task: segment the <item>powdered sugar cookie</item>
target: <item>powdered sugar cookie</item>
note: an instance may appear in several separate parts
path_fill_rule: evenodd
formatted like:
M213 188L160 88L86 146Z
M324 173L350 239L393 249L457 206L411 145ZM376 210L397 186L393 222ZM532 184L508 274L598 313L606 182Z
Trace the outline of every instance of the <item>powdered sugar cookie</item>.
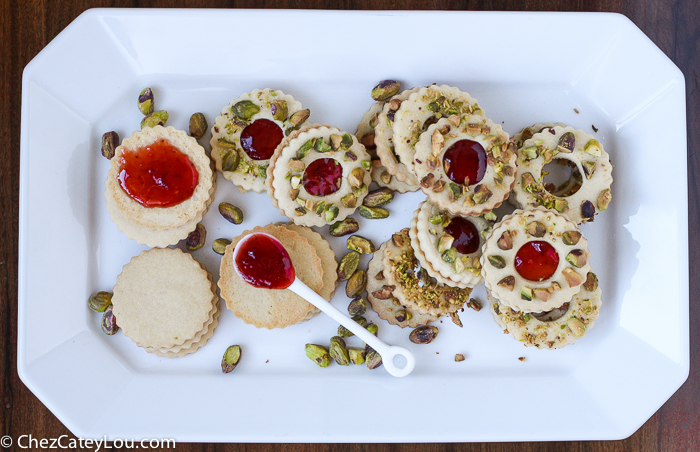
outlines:
M393 296L398 299L400 304L426 315L433 316L440 316L458 311L468 300L472 289L461 289L437 283L419 263L411 246L408 228L394 234L391 241L387 242L382 261L383 271L387 286L393 286Z
M588 272L586 282L582 285L581 289L571 300L560 307L548 312L532 313L525 313L516 311L504 305L487 290L487 295L492 315L501 328L526 346L534 346L538 348L557 349L573 343L584 336L586 332L592 328L598 316L601 305L601 290L598 286L597 277L592 272Z
M387 169L383 166L381 160L373 160L371 174L372 179L379 187L385 187L398 192L403 193L417 191L420 187L417 185L413 185L400 181L389 173Z
M440 316L422 314L401 304L399 300L393 296L392 287L387 285L383 270L382 262L387 243L383 243L374 253L372 258L369 263L367 273L367 284L368 300L373 310L377 313L380 318L387 320L390 324L397 325L403 328L408 326L413 328L437 320Z
M517 311L528 312L540 312L552 310L569 301L580 290L580 286L586 279L586 275L590 268L590 255L586 241L576 224L553 211L539 207L531 210L517 210L511 215L506 216L493 230L483 246L483 254L481 258L482 273L486 287L504 304Z
M218 307L218 297L212 289L211 275L196 261L189 255L178 249L163 248L147 250L131 259L123 268L113 289L113 312L122 331L138 345L153 353L166 350L194 352L198 347L192 348L194 341L199 342L209 330Z
M294 231L283 226L269 225L242 232L240 236L236 237L226 249L221 261L219 285L221 296L226 302L227 306L240 319L259 328L282 328L303 322L317 315L320 311L302 298L287 289L279 290L256 288L242 280L233 268L233 251L237 243L246 235L256 232L263 232L271 235L280 241L289 254L295 269L296 277L317 293L321 294L324 282L322 261L309 241Z
M467 93L461 91L457 88L444 85L439 86L431 85L411 94L408 99L402 102L394 117L393 130L393 142L396 154L410 172L415 173L413 168L414 162L414 148L422 133L432 124L445 117L468 115L484 115L476 100Z
M414 213L410 231L411 243L416 255L422 266L433 277L443 284L464 288L472 288L482 282L480 260L482 247L486 237L491 231L493 223L479 216L464 217L452 215L426 200L422 202Z
M212 127L211 154L219 171L243 192L253 190L261 194L265 189L266 170L273 152L285 136L304 125L309 116L309 110L302 110L302 105L291 96L285 94L281 91L268 89L260 90L256 89L233 100L224 108Z
M210 160L201 146L185 132L171 127L155 126L142 129L125 138L110 161L110 166L105 183L105 197L107 210L120 231L124 232L128 237L146 245L163 247L174 244L188 235L202 218L212 201L215 188L215 180Z
M402 102L408 99L410 95L420 90L420 86L407 90L403 91L384 103L382 110L378 116L375 131L374 141L377 155L382 160L382 165L386 168L390 175L392 175L399 181L412 186L417 186L417 180L414 174L400 161L399 157L395 152L393 141L394 132L393 127L396 113L400 107Z
M606 210L612 198L610 188L612 181L612 167L609 156L602 146L593 136L572 127L554 126L534 135L523 143L517 152L517 168L513 190L516 203L524 208L538 206L542 206L556 210L578 224L593 220L594 216L600 211ZM570 167L570 177L557 187L552 184L547 184L544 179L546 175L545 166L551 162L561 163Z
M278 148L273 157L269 172L268 195L275 200L281 213L289 218L296 224L307 226L321 226L342 220L352 214L366 196L371 179L369 170L371 166L369 155L355 137L334 127L314 125L299 133L285 145Z
M489 212L500 205L508 196L515 179L515 150L507 133L503 132L501 126L482 116L472 115L466 115L440 119L437 123L428 127L415 145L414 165L413 169L419 180L421 188L431 201L441 208L462 216L477 215Z

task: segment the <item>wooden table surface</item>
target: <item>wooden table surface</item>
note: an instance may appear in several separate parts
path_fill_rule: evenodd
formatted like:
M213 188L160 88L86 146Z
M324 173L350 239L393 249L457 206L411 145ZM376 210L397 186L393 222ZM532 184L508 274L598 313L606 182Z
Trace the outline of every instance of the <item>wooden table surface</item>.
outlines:
M403 3L391 0L362 0L338 2L318 0L266 0L256 1L193 0L113 1L83 0L68 2L45 0L2 0L0 18L1 109L0 158L0 251L0 363L0 386L2 390L2 406L0 412L0 434L13 437L29 434L36 438L54 438L72 433L20 382L17 371L17 313L19 170L21 79L24 66L64 28L86 9L96 7L186 7L265 8L362 9L410 9L566 11L599 11L620 12L632 20L681 70L686 77L688 136L689 227L691 238L700 232L698 222L698 185L700 181L695 171L700 165L700 19L700 2L696 0L602 0L587 2L580 0L507 0L500 1L412 0ZM390 451L562 451L700 451L700 373L696 360L700 351L700 310L698 306L698 273L690 268L691 369L689 379L635 434L623 441L512 444L312 445L306 444L276 445L277 450L362 451L367 450ZM268 450L269 445L177 444L177 451L234 450L259 451ZM690 240L690 262L698 262L700 241ZM555 430L558 422L553 418L547 420ZM663 129L663 116L659 115L660 128Z

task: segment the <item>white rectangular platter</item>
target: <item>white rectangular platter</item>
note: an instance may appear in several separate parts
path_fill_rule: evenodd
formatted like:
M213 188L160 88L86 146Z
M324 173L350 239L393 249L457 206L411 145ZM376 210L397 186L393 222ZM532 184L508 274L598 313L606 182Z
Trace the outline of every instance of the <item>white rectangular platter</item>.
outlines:
M683 75L651 41L625 17L616 14L199 10L104 10L88 10L49 44L24 70L22 106L18 370L23 381L76 436L122 438L162 437L186 441L266 442L421 442L615 439L629 436L651 416L685 380L689 372L687 210L685 93ZM353 133L371 101L370 88L383 79L399 79L406 88L434 83L456 86L476 97L488 116L512 134L536 122L564 122L596 135L614 162L613 203L593 222L583 226L603 292L603 307L594 327L575 345L555 351L526 348L501 331L487 310L462 312L463 329L443 318L438 338L430 345L413 345L405 331L368 314L379 326L382 340L412 348L418 363L407 378L392 378L381 368L371 371L364 366L319 368L304 356L304 343L327 343L338 326L322 315L284 330L259 330L242 322L225 309L210 343L191 356L169 360L144 352L123 335L105 336L86 302L91 292L110 290L123 265L144 248L119 233L105 209L103 192L108 163L99 153L101 134L114 129L124 138L139 126L136 96L147 85L155 90L157 108L170 111L169 124L186 130L190 114L203 111L211 124L228 101L256 88L282 89L311 109L311 122L331 124ZM206 247L193 253L218 279L219 256L211 251L211 241L219 237L231 238L255 226L284 220L265 194L242 194L220 176L214 204L229 200L245 212L244 224L233 227L213 208L203 219L209 233ZM407 225L423 194L397 195L387 220L360 220L362 234L378 245ZM219 360L230 344L241 344L245 356L232 374L222 374ZM332 303L344 311L348 301L341 284ZM331 237L321 230L340 258L346 241ZM484 303L483 285L472 294ZM464 362L454 362L457 352L467 356Z

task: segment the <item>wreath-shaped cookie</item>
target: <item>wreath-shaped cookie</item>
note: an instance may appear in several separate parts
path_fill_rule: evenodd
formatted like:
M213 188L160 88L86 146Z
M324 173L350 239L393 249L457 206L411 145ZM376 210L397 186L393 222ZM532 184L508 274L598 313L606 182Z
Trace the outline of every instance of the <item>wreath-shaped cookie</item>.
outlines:
M593 272L588 272L586 281L582 285L581 290L573 297L571 301L551 311L538 313L522 313L504 305L487 290L487 295L492 315L501 328L526 346L534 346L538 348L557 349L573 343L585 335L588 330L592 328L598 316L601 305L601 290L598 286L597 276Z
M419 205L411 222L410 237L415 254L424 269L439 282L448 285L463 288L472 288L482 282L480 257L485 238L491 231L493 223L479 216L464 217L452 215L426 200Z
M515 158L514 145L510 143L508 134L502 131L501 126L482 116L467 115L444 118L427 128L415 146L414 165L413 169L418 178L422 190L434 204L455 214L465 216L474 215L489 212L500 205L508 196L515 180Z
M481 262L485 285L501 302L517 311L528 312L540 312L552 310L570 301L574 294L578 292L590 268L590 255L586 241L575 223L553 211L539 207L531 210L517 210L512 214L505 217L494 229L484 244Z
M517 161L516 182L513 188L514 202L521 208L541 206L556 210L578 224L593 220L594 216L599 212L607 209L612 197L610 188L612 181L612 167L609 156L602 146L593 136L572 127L554 126L535 134L523 143L517 151ZM546 165L554 161L569 165L572 169L571 177L558 187L546 184L543 177L548 173L544 169Z
M257 89L233 100L224 108L212 127L211 154L219 171L243 192L252 190L259 193L265 192L266 171L272 154L284 137L305 125L309 115L309 109L302 110L302 104L281 91L268 89L262 90Z
M267 185L268 194L283 215L287 216L296 224L307 226L321 226L342 220L353 213L367 194L371 179L370 170L371 166L370 157L354 136L337 128L324 125L312 125L294 133L280 144L270 162Z

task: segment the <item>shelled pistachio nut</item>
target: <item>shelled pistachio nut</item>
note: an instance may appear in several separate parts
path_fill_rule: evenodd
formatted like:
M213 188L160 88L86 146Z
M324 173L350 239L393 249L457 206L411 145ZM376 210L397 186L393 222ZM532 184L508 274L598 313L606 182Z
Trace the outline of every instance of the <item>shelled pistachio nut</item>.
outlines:
M200 139L204 135L208 128L208 124L206 118L202 112L198 112L193 114L190 118L189 123L189 134L196 139Z
M340 261L338 267L337 273L339 281L344 281L349 279L356 271L360 261L360 254L355 251L349 251Z
M242 223L244 218L241 209L231 204L226 202L221 202L218 207L220 214L228 221L234 224L238 225Z
M375 369L382 365L382 358L380 354L370 347L366 352L365 359L365 363L367 367L371 370Z
M96 312L103 313L108 307L112 305L112 293L105 291L100 291L90 296L88 301L88 305L91 310Z
M378 83L371 91L371 97L376 101L385 101L389 99L395 95L399 92L401 86L399 82L394 80L383 80Z
M313 361L320 367L324 368L329 366L331 362L331 357L327 348L323 346L314 344L305 344L305 350L306 356Z
M354 298L361 295L364 291L366 287L367 283L366 272L363 270L356 270L353 274L348 280L346 286L346 295L350 298Z
M352 348L348 348L348 352L350 361L353 365L362 365L365 361L366 352L364 349L351 347Z
M191 251L194 251L202 248L205 243L206 239L206 228L202 223L198 223L196 227L193 231L189 233L186 239L186 248Z
M154 96L153 92L151 88L146 88L142 90L138 97L138 108L140 112L144 115L148 115L154 112Z
M349 303L348 308L348 312L351 316L362 315L366 314L367 306L367 302L364 298L360 297L356 297Z
M229 373L234 370L239 363L241 358L242 351L240 345L232 345L227 348L222 358L221 366L223 373Z
M108 335L113 335L117 333L119 329L116 318L113 313L113 308L111 304L104 311L101 323L101 327L103 331Z
M352 235L347 240L347 248L355 251L361 254L365 254L365 255L374 253L375 247L372 241L363 237L356 235Z
M232 241L228 239L222 238L217 238L213 243L212 247L213 251L217 253L217 254L224 255L225 253L226 247L232 243Z
M349 354L345 342L340 336L335 336L330 339L329 354L334 359L336 363L340 365L345 366L349 365L350 361Z
M119 135L114 131L103 133L102 137L101 152L105 158L110 159L114 157L116 148L119 146Z
M356 232L359 230L359 225L355 219L349 218L342 221L337 222L333 224L329 228L329 232L331 236L337 237L342 236Z
M168 112L164 110L160 110L152 113L144 117L140 124L141 130L145 127L154 127L158 125L165 126L169 118Z
M417 344L427 344L432 342L437 336L439 331L437 327L428 325L426 326L421 326L415 329L410 333L409 338L410 341Z
M383 219L389 217L389 211L381 207L369 207L362 205L357 208L361 216L368 219Z
M381 189L374 190L368 193L363 201L363 205L369 207L380 207L390 203L393 200L394 196L393 190L386 188L379 188Z

